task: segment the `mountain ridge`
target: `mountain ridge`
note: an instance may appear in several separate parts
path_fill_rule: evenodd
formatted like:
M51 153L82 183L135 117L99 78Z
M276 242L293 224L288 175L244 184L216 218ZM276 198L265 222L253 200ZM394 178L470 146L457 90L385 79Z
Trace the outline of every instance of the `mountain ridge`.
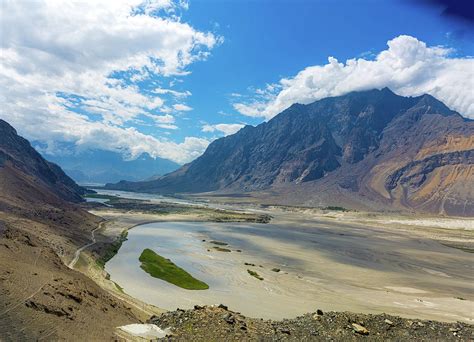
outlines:
M357 195L361 201L382 203L385 208L397 208L455 215L474 215L474 207L467 202L474 197L474 190L468 183L474 179L471 153L455 162L451 161L424 169L425 173L419 177L417 184L407 182L416 176L407 174L395 188L386 189L386 177L401 168L405 173L415 171L403 167L411 162L441 153L474 150L474 122L461 116L430 95L407 97L397 95L387 88L357 92L352 92L342 96L325 98L307 105L294 104L270 120L255 127L247 125L235 134L212 142L204 154L176 171L150 182L108 184L108 188L136 191L165 193L240 192L268 192L277 193L283 188L280 196L273 196L277 203L314 205L311 193L300 189L301 196L292 195L291 190L302 184L313 192L323 191L344 192L348 193L328 202L337 204L346 202L344 197ZM446 184L446 178L458 174ZM324 198L319 197L319 202L325 203ZM464 189L462 182L468 182Z
M43 153L43 157L61 166L69 176L79 183L102 183L117 182L121 180L134 181L144 180L150 178L155 178L159 175L163 175L173 171L180 167L180 165L169 160L161 158L152 158L148 153L144 153L133 160L123 160L122 156L118 153L104 150L89 150L70 155L54 155Z

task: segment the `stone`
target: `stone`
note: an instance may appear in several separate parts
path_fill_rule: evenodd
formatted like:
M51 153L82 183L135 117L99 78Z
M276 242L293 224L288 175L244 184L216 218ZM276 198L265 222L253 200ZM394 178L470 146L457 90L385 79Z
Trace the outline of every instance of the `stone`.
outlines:
M223 318L228 324L234 324L235 322L235 318L229 313L228 313L224 315Z
M369 333L368 329L356 323L352 323L352 327L355 332L362 335L368 335Z
M384 322L389 325L392 326L394 325L394 323L388 319L385 319Z
M317 315L323 316L322 315L324 314L322 310L321 309L317 309Z

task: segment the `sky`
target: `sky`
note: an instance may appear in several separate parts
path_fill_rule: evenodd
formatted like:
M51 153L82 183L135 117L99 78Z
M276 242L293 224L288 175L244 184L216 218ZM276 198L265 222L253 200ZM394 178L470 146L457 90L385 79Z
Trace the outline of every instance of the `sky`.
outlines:
M234 133L244 125L256 125L270 119L294 103L309 103L328 96L337 96L352 91L388 87L400 95L415 96L429 92L465 117L474 118L474 28L470 8L450 8L449 1L369 0L189 0L149 0L81 1L75 2L27 0L14 1L4 0L0 6L1 37L0 46L0 118L6 120L46 155L74 154L89 149L102 149L121 153L124 159L134 159L144 152L182 164L197 158L214 139Z

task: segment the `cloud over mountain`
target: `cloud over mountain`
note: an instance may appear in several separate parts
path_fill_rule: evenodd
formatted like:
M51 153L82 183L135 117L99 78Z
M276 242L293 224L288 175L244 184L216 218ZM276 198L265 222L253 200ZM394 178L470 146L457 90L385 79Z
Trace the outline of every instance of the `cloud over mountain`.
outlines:
M220 132L224 133L225 136L236 133L238 131L245 125L241 124L228 124L220 123L222 124L209 125L211 124L206 124L202 126L202 132Z
M243 115L269 119L294 103L308 104L316 100L331 96L337 96L353 91L358 91L376 88L388 87L400 95L409 96L415 96L427 93L441 100L453 109L470 118L474 118L474 58L470 57L458 58L452 56L453 50L445 47L437 46L428 46L423 42L411 36L401 35L387 42L388 48L380 52L373 60L362 58L348 60L344 63L339 62L335 57L328 57L328 64L311 66L306 68L293 77L281 79L277 85L270 85L263 89L258 89L253 98L246 102L234 102L233 107Z
M173 112L192 109L182 102L190 93L186 91L170 89L156 92L156 85L150 91L138 84L146 80L155 85L158 78L184 77L188 72L187 67L194 62L205 59L221 39L212 33L202 32L181 21L180 13L188 8L187 1L101 1L75 2L41 1L27 2L5 1L0 8L0 19L2 23L0 82L1 117L18 127L21 134L30 139L52 144L55 140L73 142L78 146L91 145L120 152L132 158L146 151L153 156L168 158L180 163L188 161L200 154L208 144L207 140L189 136L180 143L172 142L140 132L130 126L138 122L146 122L165 129L175 129Z

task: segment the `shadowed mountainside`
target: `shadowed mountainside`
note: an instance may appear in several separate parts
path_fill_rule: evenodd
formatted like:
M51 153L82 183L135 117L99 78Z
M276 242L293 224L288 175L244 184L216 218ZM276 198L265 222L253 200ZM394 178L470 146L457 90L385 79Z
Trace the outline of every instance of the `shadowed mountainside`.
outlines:
M255 127L247 126L235 134L213 141L202 156L174 172L152 181L144 182L124 182L106 185L111 189L164 193L198 193L214 191L228 193L253 192L268 202L313 206L320 205L342 204L352 207L371 208L373 202L380 208L413 209L419 211L456 215L474 216L474 122L461 116L430 95L403 97L385 89L350 93L342 96L323 99L307 105L295 104L270 120Z
M19 136L14 128L4 121L0 119L0 171L3 175L2 179L11 178L21 179L25 185L47 194L44 196L52 195L64 200L75 202L82 201L82 196L87 191L79 186L63 172L61 168L55 164L44 160L38 152L33 148L27 140ZM19 188L15 186L13 190L7 193L15 197L15 193ZM7 195L5 191L8 189L4 189L3 195ZM7 187L7 184L2 185Z

